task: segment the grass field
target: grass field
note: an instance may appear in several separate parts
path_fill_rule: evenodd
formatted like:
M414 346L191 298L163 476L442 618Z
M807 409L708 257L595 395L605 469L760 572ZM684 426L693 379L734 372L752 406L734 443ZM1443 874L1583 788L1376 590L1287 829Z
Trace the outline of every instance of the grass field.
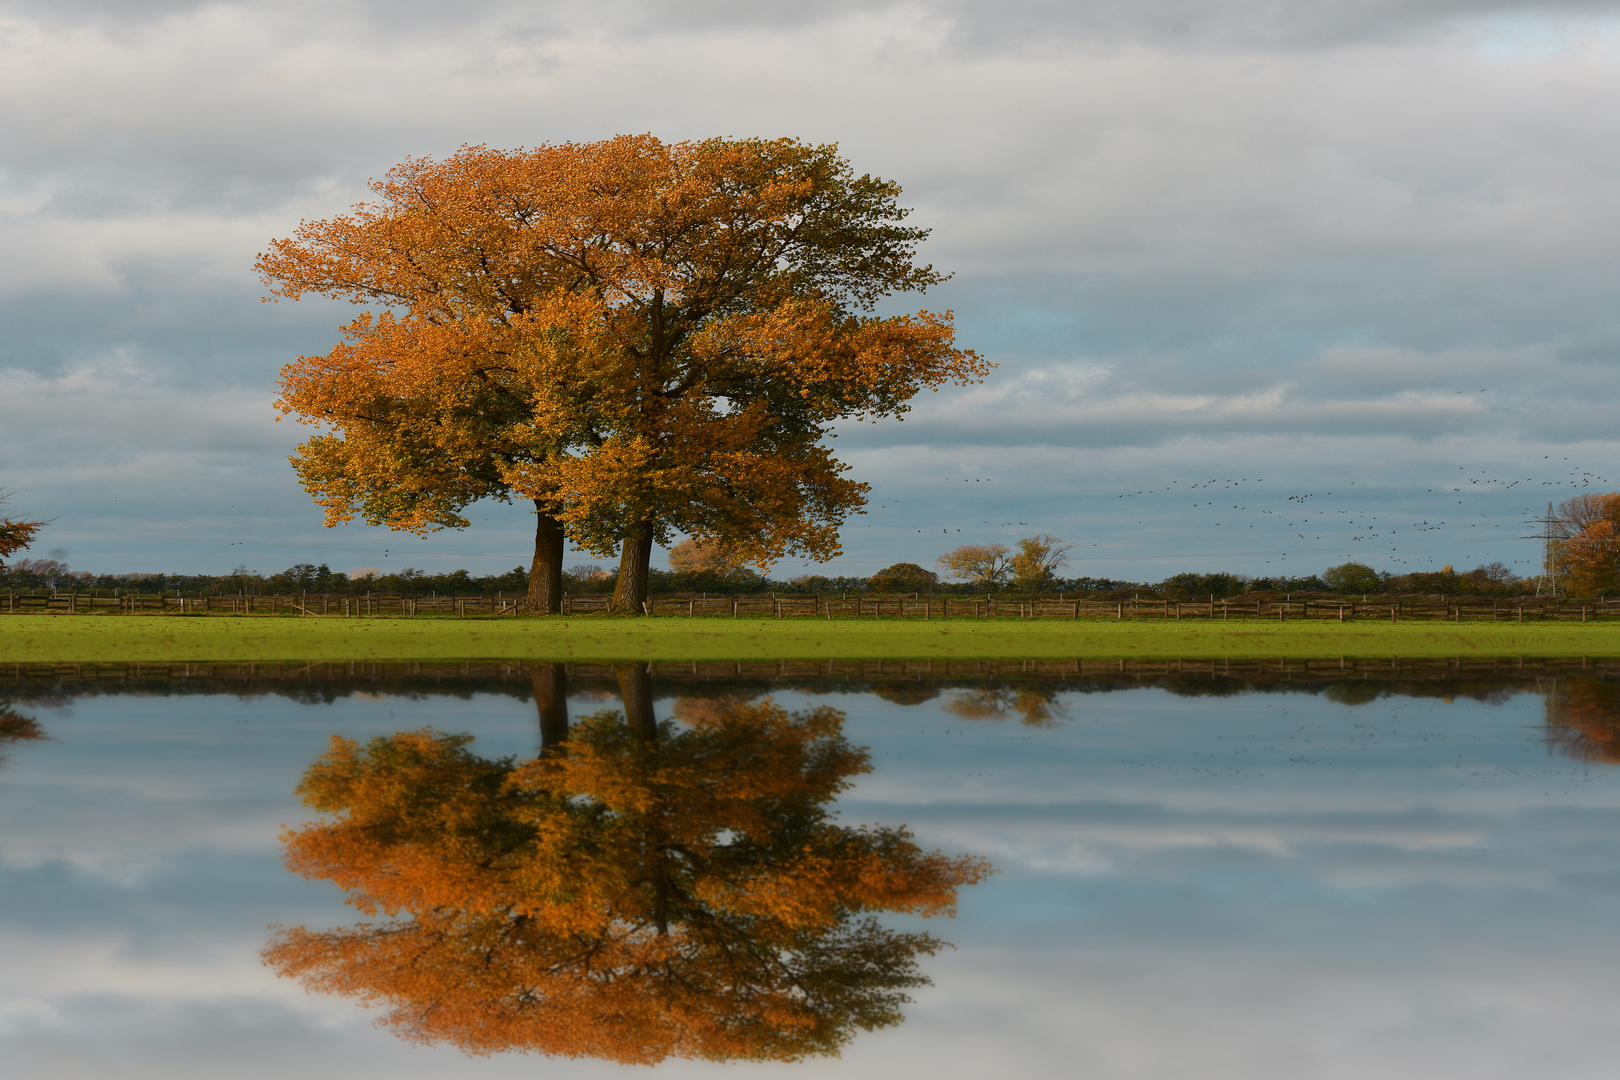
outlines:
M31 615L0 618L0 662L541 659L586 660L950 659L1372 657L1620 657L1620 623L1341 623L1327 620L1306 622L1046 621L791 620L565 617L532 620L420 619L303 619L288 617Z

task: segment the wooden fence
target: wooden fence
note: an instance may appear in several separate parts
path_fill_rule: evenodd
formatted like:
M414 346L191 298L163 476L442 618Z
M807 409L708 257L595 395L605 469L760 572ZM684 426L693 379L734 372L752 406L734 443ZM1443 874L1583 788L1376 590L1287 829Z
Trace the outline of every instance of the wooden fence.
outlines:
M675 617L981 619L1149 619L1398 621L1405 619L1464 621L1580 621L1620 615L1620 599L1594 601L1518 598L1505 601L1432 599L1183 602L1146 599L1107 601L1081 599L924 596L746 596L657 596L644 605L644 614ZM433 615L462 617L523 615L526 601L516 597L286 596L236 596L182 597L142 594L111 596L58 592L33 594L0 594L0 614L63 613L294 615L337 618ZM606 611L609 596L565 596L561 606L564 615Z
M58 612L62 613L189 614L273 614L327 617L358 617L380 615L516 615L524 608L521 598L461 597L416 598L392 596L365 597L252 595L184 597L143 594L108 596L60 592L52 594L3 594L0 610L6 613Z

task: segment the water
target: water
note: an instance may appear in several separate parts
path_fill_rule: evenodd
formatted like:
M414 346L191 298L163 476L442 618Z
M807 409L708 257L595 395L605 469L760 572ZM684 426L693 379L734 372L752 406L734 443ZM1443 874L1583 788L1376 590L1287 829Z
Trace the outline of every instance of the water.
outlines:
M870 749L872 768L835 802L840 824L907 825L923 847L990 859L999 873L961 890L955 919L885 918L894 930L928 930L956 946L918 961L928 978L898 1025L856 1035L839 1057L773 1065L666 1061L661 1075L1149 1077L1607 1077L1620 972L1620 774L1611 767L1617 681L1569 664L1500 671L1406 671L1397 683L1358 672L1027 674L750 679L653 678L656 717L703 717L728 702L840 709L847 742ZM533 756L541 738L527 673L469 677L323 674L319 678L18 673L0 684L17 732L43 734L0 746L0 1059L8 1076L53 1078L411 1078L623 1075L618 1063L505 1054L469 1058L450 1046L416 1046L373 1024L378 1012L276 975L259 957L275 927L342 928L361 920L332 883L293 875L282 865L282 832L314 818L293 790L336 733L357 740L426 728L472 734L476 754ZM620 705L612 673L573 671L571 718Z

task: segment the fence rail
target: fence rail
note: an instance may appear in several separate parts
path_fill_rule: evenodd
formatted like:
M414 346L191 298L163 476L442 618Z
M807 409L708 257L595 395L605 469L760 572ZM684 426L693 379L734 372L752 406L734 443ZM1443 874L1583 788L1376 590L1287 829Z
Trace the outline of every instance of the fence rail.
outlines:
M524 606L521 598L459 597L418 598L390 596L373 597L253 595L186 597L140 594L109 596L61 592L50 594L0 594L0 613L32 613L55 612L74 614L110 613L187 615L191 614L288 615L323 617L358 617L380 615L517 615Z
M1430 599L1183 602L1147 599L1108 601L1086 599L923 596L737 596L655 596L644 605L644 614L657 616L750 618L1069 619L1335 620L1341 622L1420 620L1435 621L1583 621L1620 616L1620 599L1574 600L1519 598L1495 601ZM59 592L0 594L0 614L224 614L346 618L384 616L500 617L526 614L526 600L515 597L453 597L254 595L187 597L140 594L113 596ZM563 615L607 611L609 596L569 596L561 604Z

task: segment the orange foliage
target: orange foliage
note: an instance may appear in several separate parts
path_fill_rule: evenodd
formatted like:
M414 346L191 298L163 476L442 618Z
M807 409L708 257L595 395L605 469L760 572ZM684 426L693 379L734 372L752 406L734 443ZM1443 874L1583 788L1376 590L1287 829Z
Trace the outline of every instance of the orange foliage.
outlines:
M1569 591L1576 595L1592 596L1615 589L1620 583L1620 525L1620 494L1576 496L1560 505L1558 529L1561 535L1556 545L1555 555L1566 572Z
M923 289L942 277L911 258L925 231L903 226L896 184L853 173L834 148L781 139L665 144L649 135L507 152L470 146L444 161L410 159L372 187L381 200L331 220L303 223L294 238L276 241L256 264L268 285L287 298L309 292L391 306L345 327L346 342L324 357L305 357L283 369L280 410L331 430L301 446L293 466L334 524L360 511L368 521L414 530L466 525L459 509L478 497L522 495L561 520L575 544L603 554L625 541L621 589L645 589L646 549L679 531L763 564L793 552L820 559L838 554L837 527L866 492L820 442L825 425L836 418L900 415L920 389L981 377L989 366L973 352L956 349L950 312L878 317L863 313L888 292Z
M1546 721L1549 741L1575 759L1609 764L1620 763L1620 685L1596 678L1566 678L1558 682L1545 696Z
M45 522L31 522L0 518L0 558L5 558L28 547ZM6 493L0 492L0 502L4 502L7 497Z
M516 1050L648 1064L668 1057L783 1060L836 1052L856 1031L898 1023L906 989L926 983L915 961L941 944L928 935L889 932L872 917L880 911L950 914L957 888L990 872L981 860L920 850L903 829L841 827L824 808L869 763L841 737L841 714L826 708L791 715L773 704L729 702L692 712L689 728L663 723L653 738L608 712L581 720L561 749L524 762L480 759L465 749L468 738L420 731L373 741L366 749L338 738L299 788L307 804L339 817L286 835L288 867L347 888L351 904L388 921L329 931L284 930L264 952L269 964L315 989L352 995L388 1009L383 1022L415 1040L449 1042L472 1054Z

